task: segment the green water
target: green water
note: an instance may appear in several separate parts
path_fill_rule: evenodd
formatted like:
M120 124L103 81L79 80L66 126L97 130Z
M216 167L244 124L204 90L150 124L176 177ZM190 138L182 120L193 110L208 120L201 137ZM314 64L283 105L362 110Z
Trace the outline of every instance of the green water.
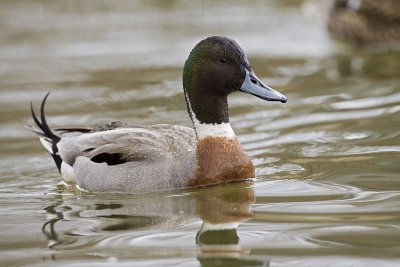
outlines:
M199 1L191 4L180 1L1 1L0 17L0 266L358 266L400 266L400 126L400 53L371 51L344 47L330 40L321 22L305 15L302 1ZM248 95L234 94L229 99L232 126L256 165L257 181L201 189L138 195L83 194L60 184L60 177L51 159L34 136L23 127L32 124L28 102L38 103L48 91L52 91L47 107L48 120L53 127L91 126L117 119L140 124L163 123L189 125L181 84L181 67L192 47L204 37L217 34L230 36L237 40L247 53L254 70L265 83L285 94L290 100L285 104L266 102ZM210 231L202 222L234 226L232 230Z

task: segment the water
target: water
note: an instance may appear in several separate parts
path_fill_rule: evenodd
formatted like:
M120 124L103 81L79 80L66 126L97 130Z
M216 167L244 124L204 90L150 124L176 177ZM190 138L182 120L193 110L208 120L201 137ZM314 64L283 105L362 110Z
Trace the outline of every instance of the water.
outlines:
M341 46L329 39L322 24L304 15L301 1L196 2L190 5L180 1L27 1L2 1L0 12L0 146L0 207L0 266L400 266L400 185L399 128L400 95L399 80L400 56L397 52L366 51ZM143 124L166 123L190 125L181 88L181 67L194 44L206 36L216 34L227 35L236 39L247 52L254 69L262 80L289 97L287 104L270 103L242 94L233 94L229 100L232 126L254 161L257 175L256 181L201 189L138 195L85 194L63 186L52 161L34 136L23 127L31 124L29 101L37 105L47 91L52 91L46 109L52 127L94 125L117 119ZM216 231L209 228L208 223L231 226L231 230Z

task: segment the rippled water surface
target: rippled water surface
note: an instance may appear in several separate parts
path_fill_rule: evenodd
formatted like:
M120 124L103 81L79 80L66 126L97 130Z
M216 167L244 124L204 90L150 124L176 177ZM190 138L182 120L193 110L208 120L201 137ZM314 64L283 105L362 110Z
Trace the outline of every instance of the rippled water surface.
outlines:
M322 23L308 16L302 1L199 1L191 4L180 1L2 1L0 12L0 223L0 266L391 266L400 266L400 77L400 53L356 49L340 45L329 39ZM263 81L285 94L290 100L285 104L266 102L248 95L234 94L229 98L232 127L255 162L257 181L201 189L141 195L86 194L63 186L54 164L35 137L23 127L31 124L29 101L37 105L47 91L52 91L47 106L48 121L54 127L95 125L117 119L141 124L164 123L190 125L181 88L181 67L193 45L207 35L229 35L239 42L247 53L254 70Z

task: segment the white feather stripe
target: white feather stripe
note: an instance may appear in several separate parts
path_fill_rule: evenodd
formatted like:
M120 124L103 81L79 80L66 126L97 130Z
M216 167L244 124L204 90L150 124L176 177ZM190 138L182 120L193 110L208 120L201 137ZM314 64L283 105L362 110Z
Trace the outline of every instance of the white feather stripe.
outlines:
M40 141L46 150L51 154L53 154L52 143L46 139L41 137L40 138L39 137Z
M199 121L196 117L196 114L193 112L190 101L185 88L184 93L185 97L194 127L196 133L197 139L200 139L209 136L214 136L230 138L230 139L235 137L235 134L229 122L228 123L212 124L203 123Z
M61 174L64 181L68 184L76 184L76 178L73 167L70 165L64 162L62 162L61 167Z

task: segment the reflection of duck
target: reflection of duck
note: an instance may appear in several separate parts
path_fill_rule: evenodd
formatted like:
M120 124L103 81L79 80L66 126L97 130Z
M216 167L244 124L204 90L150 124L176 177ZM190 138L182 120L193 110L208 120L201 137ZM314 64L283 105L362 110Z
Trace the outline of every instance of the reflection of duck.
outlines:
M45 208L45 209L49 216L47 217L50 217L48 221L42 226L42 232L46 237L48 241L48 247L51 248L61 243L61 242L56 231L55 230L55 224L60 221L64 219L62 212L60 212L55 209L59 204L61 202L57 202L57 204L55 205L51 205Z
M334 0L327 25L330 33L332 37L360 45L373 44L394 43L400 46L400 1L396 0Z
M241 222L252 217L251 207L255 200L254 190L246 182L236 184L207 188L187 194L173 196L164 194L150 195L141 195L119 198L103 196L80 197L78 206L75 198L68 196L63 200L49 206L46 210L50 218L43 226L43 231L49 242L49 247L61 254L65 248L68 252L72 249L85 253L96 251L96 255L107 257L122 258L141 257L145 249L147 254L168 255L173 251L185 251L187 257L196 257L203 266L214 266L216 261L222 266L268 266L268 259L253 258L250 254L250 249L241 246L237 228ZM198 220L199 216L203 223L196 237L196 248L192 239L186 239L181 236L192 236L192 229L183 226ZM180 243L184 240L188 240L188 244ZM62 221L62 227L56 225ZM165 229L177 229L176 232ZM179 242L175 239L170 236L178 238Z
M62 129L59 136L53 133L47 125L44 114L44 106L47 96L43 100L41 108L41 122L37 119L32 108L32 115L39 129L34 129L46 149L51 153L65 181L77 185L82 189L94 192L116 192L139 193L201 186L254 177L254 169L253 164L236 137L229 123L227 97L231 92L240 91L248 93L266 100L286 102L286 97L264 85L253 72L243 51L236 42L225 37L210 37L197 44L186 61L183 72L183 86L189 114L194 126L194 130L187 127L166 124L147 126L130 125L120 122L112 123L93 129Z
M253 189L244 187L240 189L228 191L217 190L209 192L205 195L199 193L196 203L197 212L203 220L203 224L196 237L196 242L200 250L198 258L202 266L268 266L270 261L249 258L245 258L251 251L240 246L239 241L239 237L237 233L237 228L242 221L254 216L250 210L251 206L255 201L255 195Z

